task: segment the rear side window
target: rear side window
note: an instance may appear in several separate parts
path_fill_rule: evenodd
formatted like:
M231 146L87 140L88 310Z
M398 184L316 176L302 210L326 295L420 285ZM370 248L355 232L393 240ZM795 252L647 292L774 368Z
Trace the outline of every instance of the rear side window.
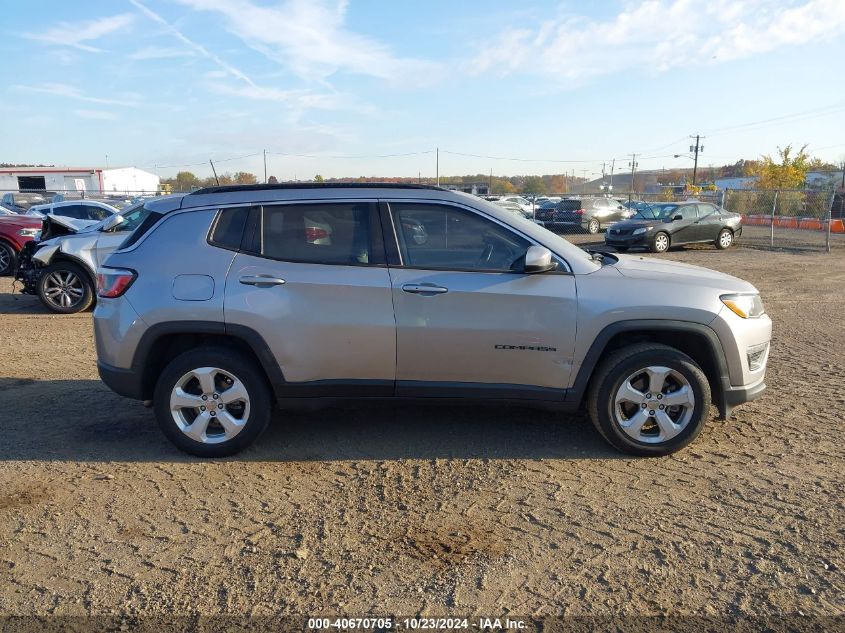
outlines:
M102 220L113 215L105 209L92 205L83 205L83 214L85 219L98 220Z
M564 210L568 211L573 210L577 210L582 208L582 204L580 200L569 199L563 200L558 203L558 207L560 210Z
M260 242L252 247L262 256L285 261L321 264L348 265L364 265L374 263L371 244L371 203L296 204L264 207L259 227Z
M159 221L162 217L162 215L158 213L149 212L137 227L121 244L117 249L120 250L130 247L135 243Z
M237 250L241 247L243 233L250 210L247 206L235 208L224 209L220 211L212 229L211 236L209 241L215 245L230 249Z

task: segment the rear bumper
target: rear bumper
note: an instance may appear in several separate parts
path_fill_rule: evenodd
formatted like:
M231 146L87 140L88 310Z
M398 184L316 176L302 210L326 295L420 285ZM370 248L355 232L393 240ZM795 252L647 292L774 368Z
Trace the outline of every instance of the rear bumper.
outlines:
M142 392L142 383L140 374L131 369L127 369L114 367L98 360L97 367L101 380L113 391L122 396L138 400L144 399Z

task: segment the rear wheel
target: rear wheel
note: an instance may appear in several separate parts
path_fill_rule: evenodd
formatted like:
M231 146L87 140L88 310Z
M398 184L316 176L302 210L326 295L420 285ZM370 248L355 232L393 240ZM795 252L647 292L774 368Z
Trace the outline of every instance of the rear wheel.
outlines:
M630 346L615 352L604 361L596 372L589 391L587 405L590 416L598 431L611 445L624 452L644 456L658 456L670 454L684 447L694 440L703 428L709 409L711 395L709 383L701 368L687 355L671 347L659 344L645 343Z
M591 218L588 224L587 229L590 234L597 234L600 229L600 225L599 221L594 218Z
M234 351L218 347L206 347L183 353L172 361L162 373L155 388L154 409L159 426L167 437L181 450L200 457L221 457L235 454L248 446L266 429L270 418L272 401L269 387L263 375L253 362Z
M50 265L43 272L38 282L38 295L44 305L52 311L65 314L81 312L89 308L94 300L94 288L92 280L86 271L79 265L65 261L61 261Z
M670 243L670 239L667 233L661 231L656 234L653 239L651 247L652 252L659 253L666 252L669 248Z
M10 245L4 242L0 241L0 276L6 276L13 273L17 265L17 254L14 248Z
M715 242L716 247L721 250L729 248L733 243L733 232L729 229L726 228L721 230Z

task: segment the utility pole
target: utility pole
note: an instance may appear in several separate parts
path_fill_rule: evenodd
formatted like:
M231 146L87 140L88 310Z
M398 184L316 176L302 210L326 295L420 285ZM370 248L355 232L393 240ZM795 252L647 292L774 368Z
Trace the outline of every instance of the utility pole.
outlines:
M266 153L266 149L263 150L264 173L264 182L266 185L268 180L267 173L267 164Z
M439 170L439 147L437 147L436 150L436 184L439 188L440 185Z
M694 152L694 169L692 179L692 185L695 186L697 179L697 171L698 157L700 152L703 152L704 147L700 143L701 135L695 135L695 145L690 147L690 152ZM690 138L694 138L691 135Z
M586 169L582 169L582 175L583 173L582 180L582 194L587 192L586 191L586 175L588 170Z
M488 195L492 195L493 193L493 172L492 167L490 171L489 188Z
M217 177L216 170L211 159L210 158L209 162L211 166L215 179L216 184L219 186L219 178Z
M613 187L613 177L615 165L615 157L612 161L610 174L609 189L612 193Z
M629 164L631 168L631 178L629 192L629 205L632 200L632 196L633 192L635 171L638 164L636 160L637 153L632 153L632 159Z

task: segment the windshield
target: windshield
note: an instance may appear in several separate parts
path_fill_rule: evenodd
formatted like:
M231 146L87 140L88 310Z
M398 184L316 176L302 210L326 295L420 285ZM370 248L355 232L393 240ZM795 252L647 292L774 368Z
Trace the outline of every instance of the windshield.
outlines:
M662 220L672 216L678 205L672 204L657 204L639 208L632 217L642 219L653 220L655 219Z

